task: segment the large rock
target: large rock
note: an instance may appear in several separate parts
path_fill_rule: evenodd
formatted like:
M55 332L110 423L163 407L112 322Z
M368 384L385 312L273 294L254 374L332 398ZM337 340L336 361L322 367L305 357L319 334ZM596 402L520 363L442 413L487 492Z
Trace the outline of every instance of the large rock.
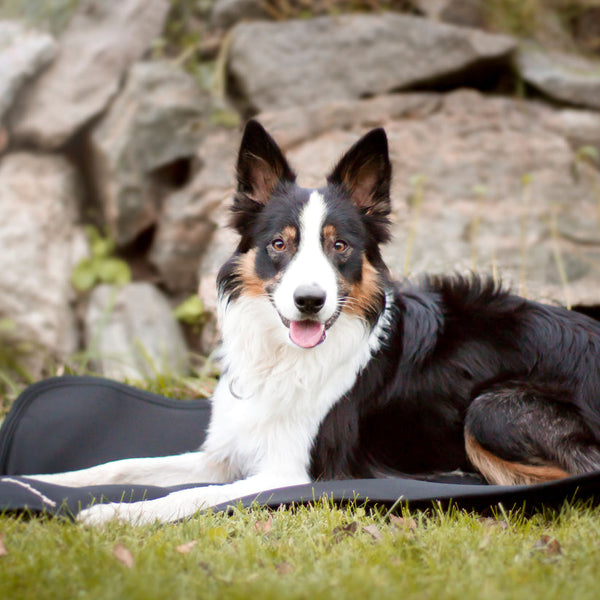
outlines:
M252 112L306 105L318 98L322 101L355 99L426 84L439 80L460 79L460 73L467 71L463 76L465 80L476 71L479 77L485 70L488 77L498 63L506 62L515 47L515 41L505 36L488 34L481 31L434 22L406 15L388 13L382 14L347 15L276 23L260 22L239 24L233 29L228 66L231 92L246 110Z
M158 289L149 283L137 282L118 288L106 285L97 286L91 294L85 320L85 334L87 346L93 357L93 367L100 373L113 379L145 379L162 374L178 376L186 373L188 366L188 353L181 329L176 321L166 298Z
M520 74L524 80L550 97L563 102L600 109L600 61L587 59L582 56L547 50L540 47L523 44L518 54L517 63Z
M83 0L60 39L58 56L53 63L30 87L12 121L13 134L20 140L45 148L57 148L69 140L79 129L101 113L118 90L123 76L130 65L141 57L152 41L160 35L169 6L168 0Z
M107 113L94 129L89 139L96 190L103 205L106 219L111 231L119 245L129 244L142 232L156 223L161 199L166 193L186 183L192 168L191 161L204 134L211 105L210 96L201 90L197 82L191 75L167 62L138 62L131 68L125 86Z
M79 187L75 172L71 165L61 157L18 153L5 155L0 161L0 274L0 318L14 322L14 335L36 351L26 362L33 374L39 374L47 358L62 361L77 349L78 337L75 320L71 307L73 293L70 282L72 269L81 256L75 249L82 239L81 231L75 225L78 219Z
M49 63L54 57L56 50L56 45L53 38L49 34L29 29L19 22L13 21L0 21L0 123L14 100L16 95L24 83Z
M214 213L230 195L234 181L234 169L239 135L224 129L207 135L198 153L198 160L201 165L200 170L188 186L171 194L164 199L160 218L149 256L161 276L161 281L171 290L177 292L192 292L197 288L198 282L197 277L199 260L208 245L217 226Z

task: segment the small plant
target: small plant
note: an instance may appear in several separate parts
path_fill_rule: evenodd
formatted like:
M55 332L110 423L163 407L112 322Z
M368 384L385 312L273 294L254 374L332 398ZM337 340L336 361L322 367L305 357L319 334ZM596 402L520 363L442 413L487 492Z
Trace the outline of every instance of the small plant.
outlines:
M407 199L407 201L411 214L406 248L403 274L406 277L409 273L410 262L420 214L424 193L426 178L423 174L418 174L410 177L409 182L412 189Z
M86 226L86 233L90 244L91 256L83 259L77 264L72 273L71 280L73 287L80 292L87 292L97 285L103 283L121 286L131 282L131 270L125 261L114 256L115 244L111 238L102 236L95 226Z
M18 339L16 334L17 326L15 322L7 318L0 318L0 395L9 394L12 399L17 396L20 388L19 384L23 382L32 383L33 378L24 365L25 359L33 350L33 346L29 343ZM4 403L0 400L0 417L2 416Z
M529 209L531 202L531 187L533 180L533 176L529 173L525 173L521 179L521 206L522 206L520 222L520 275L521 295L526 296L527 259L527 255L528 243L527 238L529 215Z
M477 244L481 223L481 215L482 205L487 195L487 187L483 184L478 184L473 187L473 192L476 198L475 212L469 224L469 235L471 246L471 250L472 268L474 272L477 269L478 257L478 248Z
M194 294L179 304L173 311L175 318L179 321L191 327L194 334L197 334L204 323L206 315L203 302L198 296Z
M588 179L591 183L594 195L596 199L597 211L597 221L600 228L600 174L598 170L600 166L600 154L597 148L593 146L586 145L579 148L576 152L571 171L573 178L577 183L581 179L582 175Z
M560 280L563 289L565 306L570 310L572 306L570 298L568 278L565 266L560 247L559 240L560 237L557 222L558 207L554 202L551 207L550 220L550 230L552 242L553 255Z

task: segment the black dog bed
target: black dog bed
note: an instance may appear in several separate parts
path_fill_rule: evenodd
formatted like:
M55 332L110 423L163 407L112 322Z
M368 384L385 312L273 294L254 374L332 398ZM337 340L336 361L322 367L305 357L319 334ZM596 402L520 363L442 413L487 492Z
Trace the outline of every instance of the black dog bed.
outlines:
M106 485L72 488L33 481L19 476L37 473L50 473L78 469L121 458L169 455L197 449L204 439L210 415L210 403L205 400L180 401L170 399L102 378L68 376L49 379L28 387L16 401L0 429L0 512L17 512L26 511L71 516L95 502L136 501L161 497L177 489L190 486L166 487L131 485ZM338 504L350 502L391 507L429 508L433 505L444 507L452 505L469 510L480 511L502 504L506 510L517 506L530 513L543 508L558 508L567 500L579 499L597 503L600 498L600 472L537 485L508 487L486 485L475 475L451 474L429 474L381 479L326 481L263 492L219 506L215 510L227 510L232 504L248 506L255 501L270 507L306 503L324 497Z

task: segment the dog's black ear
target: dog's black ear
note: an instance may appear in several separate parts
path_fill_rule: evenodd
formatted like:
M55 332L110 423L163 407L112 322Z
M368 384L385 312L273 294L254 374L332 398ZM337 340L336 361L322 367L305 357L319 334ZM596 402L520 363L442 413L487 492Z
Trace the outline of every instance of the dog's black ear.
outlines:
M327 179L328 183L342 186L349 194L352 201L363 214L378 217L386 217L391 211L390 198L391 170L386 133L382 127L372 130L355 143L343 156Z
M267 203L274 190L280 182L294 182L296 177L291 169L277 144L257 120L249 120L245 128L240 147L237 165L237 177L238 193L259 204L263 205Z

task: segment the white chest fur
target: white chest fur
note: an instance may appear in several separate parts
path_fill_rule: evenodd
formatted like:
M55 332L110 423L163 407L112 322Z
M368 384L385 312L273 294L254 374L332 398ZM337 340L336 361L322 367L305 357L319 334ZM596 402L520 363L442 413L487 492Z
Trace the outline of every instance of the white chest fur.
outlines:
M297 347L289 340L287 330L266 297L242 297L222 307L221 320L223 335L223 365L225 371L213 398L213 416L204 449L214 458L229 465L232 479L251 476L260 472L284 473L307 481L311 447L321 422L329 410L353 385L357 375L370 358L369 328L361 319L343 313L328 331L325 341L316 347L308 350Z

